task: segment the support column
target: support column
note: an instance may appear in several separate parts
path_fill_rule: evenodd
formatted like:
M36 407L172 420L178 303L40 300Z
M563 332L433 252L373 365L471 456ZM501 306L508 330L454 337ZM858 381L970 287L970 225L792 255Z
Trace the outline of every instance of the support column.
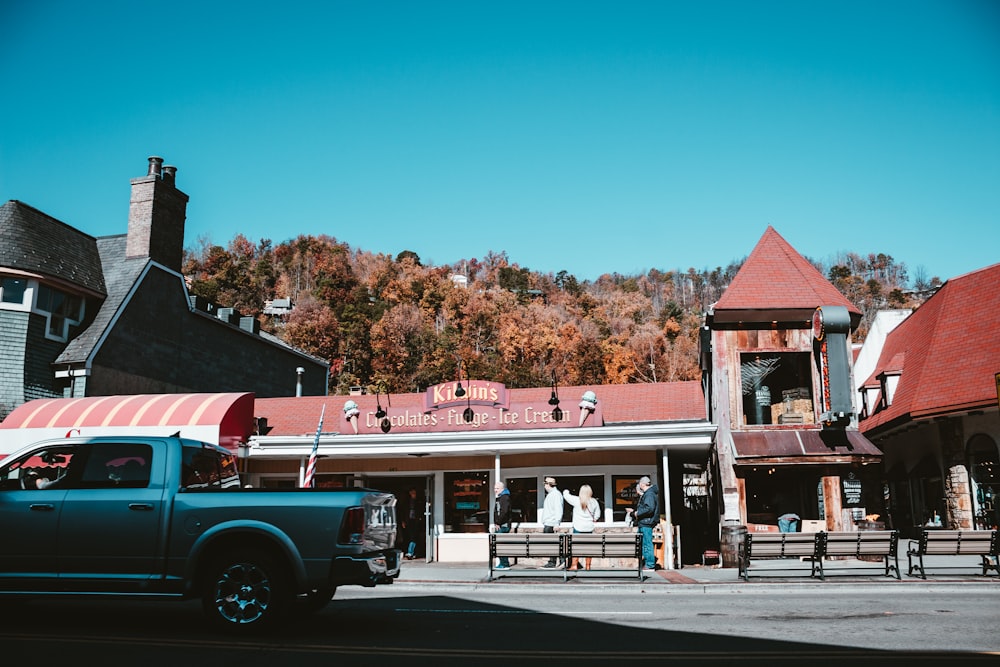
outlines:
M842 500L841 481L840 476L823 476L822 481L826 527L829 531L841 531L845 530L842 514L843 514Z
M971 498L970 475L968 469L963 425L959 419L948 419L940 422L938 429L942 450L942 458L945 470L944 487L946 515L943 519L945 526L952 529L972 529L974 524Z
M671 509L671 502L669 464L668 450L663 448L660 452L662 457L662 477L660 491L660 496L663 507L664 527L664 567L669 570L674 569L674 548L673 539L674 533Z

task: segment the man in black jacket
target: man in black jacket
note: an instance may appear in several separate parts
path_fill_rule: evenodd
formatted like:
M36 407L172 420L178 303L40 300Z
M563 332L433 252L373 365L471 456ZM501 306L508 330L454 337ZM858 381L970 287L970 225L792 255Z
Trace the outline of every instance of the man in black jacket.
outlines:
M658 497L658 487L652 483L650 477L644 475L637 484L637 490L640 495L635 512L635 520L642 537L642 549L645 568L653 570L662 568L656 563L653 541L653 529L659 522Z
M494 530L500 533L506 533L510 531L511 527L511 503L509 491L506 488L505 483L501 481L497 481L494 486L495 494L495 499L493 516ZM499 557L499 564L496 569L509 569L509 561L507 557Z

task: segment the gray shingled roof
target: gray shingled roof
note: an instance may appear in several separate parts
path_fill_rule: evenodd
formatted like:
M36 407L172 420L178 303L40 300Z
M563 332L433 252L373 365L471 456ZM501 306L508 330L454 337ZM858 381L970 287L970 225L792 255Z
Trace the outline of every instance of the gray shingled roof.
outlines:
M102 270L96 239L20 201L10 200L0 207L0 267L7 267L63 280L100 295L106 294L105 279Z
M125 259L127 235L118 235L96 239L96 244L104 270L104 276L107 286L107 297L101 306L93 322L83 331L69 342L54 363L61 364L81 363L86 360L111 324L116 314L149 260L145 257Z

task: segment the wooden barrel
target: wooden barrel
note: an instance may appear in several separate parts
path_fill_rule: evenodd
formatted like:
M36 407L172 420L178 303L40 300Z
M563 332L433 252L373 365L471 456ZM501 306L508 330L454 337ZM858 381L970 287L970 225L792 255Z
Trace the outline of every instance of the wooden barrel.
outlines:
M721 534L720 545L722 564L723 568L733 568L738 567L738 550L739 544L743 542L747 529L746 525L723 525Z

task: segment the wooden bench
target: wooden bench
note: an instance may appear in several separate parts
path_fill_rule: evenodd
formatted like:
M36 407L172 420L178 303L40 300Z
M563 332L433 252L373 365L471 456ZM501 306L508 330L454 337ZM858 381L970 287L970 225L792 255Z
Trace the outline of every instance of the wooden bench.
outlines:
M565 564L560 568L530 570L533 576L552 573L562 575L565 582L569 576L567 565L572 558L614 558L635 559L637 563L637 575L642 581L642 569L641 534L637 532L605 533L490 533L489 579L493 579L501 575L495 575L495 562L498 557L515 558L556 558Z
M567 562L574 558L582 559L584 558L633 559L637 561L637 569L636 573L641 582L643 565L642 554L642 533L634 533L582 533L566 534L566 554Z
M737 559L738 563L738 575L746 581L749 580L752 559L800 558L805 557L812 561L812 565L809 570L811 577L815 572L816 568L815 561L821 554L820 546L822 533L778 533L768 532L760 533L748 532L744 537L743 542L738 545Z
M908 575L913 575L914 571L918 571L920 578L927 579L923 560L923 556L950 556L965 555L980 556L982 563L982 575L986 576L991 569L1000 575L1000 564L998 564L998 530L941 530L924 528L918 540L910 540L907 553L908 563Z
M822 532L822 556L814 560L814 568L818 567L820 579L824 579L823 559L831 557L851 557L863 560L866 557L878 557L882 559L885 576L890 576L894 572L897 580L901 579L898 562L898 533L894 530L887 531L860 531L852 532L844 531Z
M515 558L551 558L564 559L565 548L564 543L565 534L553 533L491 533L490 538L490 579L494 579L494 563L498 557Z

